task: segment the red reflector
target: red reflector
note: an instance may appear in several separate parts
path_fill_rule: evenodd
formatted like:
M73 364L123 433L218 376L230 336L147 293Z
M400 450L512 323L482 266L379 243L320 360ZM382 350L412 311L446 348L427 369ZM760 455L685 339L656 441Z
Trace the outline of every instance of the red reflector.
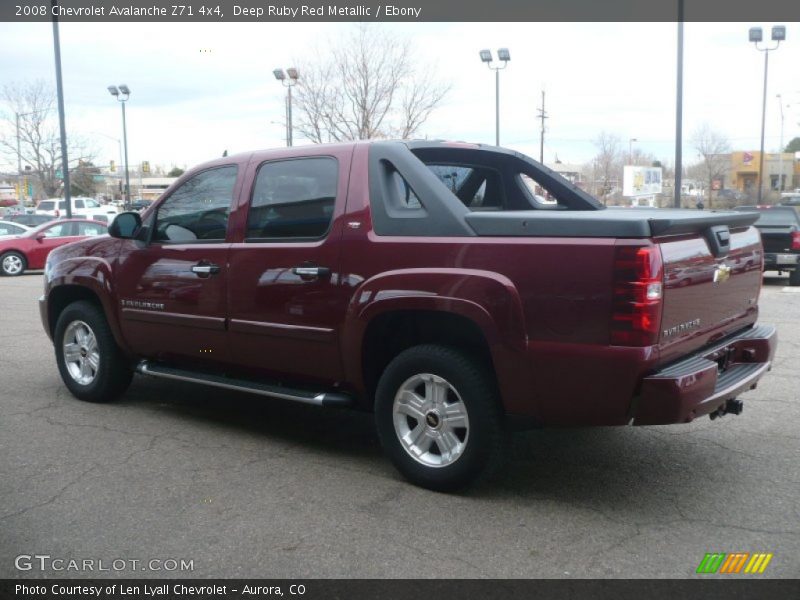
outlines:
M660 250L657 246L620 246L615 249L614 272L614 296L612 301L611 340L612 345L643 346L655 344L658 338L663 303L662 292L663 265Z

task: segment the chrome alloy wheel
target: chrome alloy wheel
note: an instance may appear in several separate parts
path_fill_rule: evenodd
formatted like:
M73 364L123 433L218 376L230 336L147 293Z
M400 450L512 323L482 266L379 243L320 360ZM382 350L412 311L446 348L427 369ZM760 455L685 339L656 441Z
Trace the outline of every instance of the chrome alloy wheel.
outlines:
M429 467L442 467L449 466L461 457L467 445L469 433L469 421L466 406L453 386L445 379L436 375L424 373L412 376L401 385L395 396L393 404L393 420L395 432L406 452L419 463Z
M23 268L23 264L22 259L18 256L14 254L10 254L3 259L2 266L4 272L9 275L16 275L20 273Z
M83 321L76 320L69 323L64 333L63 340L63 358L69 374L74 381L81 385L89 385L95 380L100 364L100 356L95 335L91 328Z

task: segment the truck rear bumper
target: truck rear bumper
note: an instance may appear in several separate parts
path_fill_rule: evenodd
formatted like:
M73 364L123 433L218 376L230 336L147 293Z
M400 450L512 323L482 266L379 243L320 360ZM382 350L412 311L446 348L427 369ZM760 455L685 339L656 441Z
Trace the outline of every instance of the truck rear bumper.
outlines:
M650 425L688 422L699 416L706 415L716 411L729 400L755 387L759 379L770 369L777 343L777 334L774 326L768 325L758 325L726 339L717 344L658 371L644 378L640 392L633 405L633 425Z
M768 270L784 267L797 267L800 256L799 254L782 253L765 253L764 268Z

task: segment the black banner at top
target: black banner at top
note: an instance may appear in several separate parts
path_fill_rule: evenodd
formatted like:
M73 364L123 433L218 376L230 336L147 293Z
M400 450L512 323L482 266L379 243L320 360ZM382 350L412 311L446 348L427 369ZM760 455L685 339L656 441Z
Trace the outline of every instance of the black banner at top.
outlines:
M684 20L691 22L725 22L800 21L800 1L796 0L490 0L371 0L64 0L53 3L49 0L3 0L0 4L0 21L12 22L49 21L55 16L63 22L285 22L293 21L462 22L548 21L611 22L679 21L679 3L683 1Z

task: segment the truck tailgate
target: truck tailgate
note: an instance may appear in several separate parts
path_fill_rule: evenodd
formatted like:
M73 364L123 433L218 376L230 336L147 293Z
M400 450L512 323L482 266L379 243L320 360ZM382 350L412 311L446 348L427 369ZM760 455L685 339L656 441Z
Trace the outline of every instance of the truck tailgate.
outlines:
M727 255L715 256L705 235L698 233L659 240L664 264L664 299L659 343L662 363L671 361L754 323L757 317L757 303L761 285L763 253L759 232L753 227L730 229L730 248Z
M767 226L759 224L764 248L764 251L768 253L789 253L793 251L791 247L793 227L789 225L785 226Z

